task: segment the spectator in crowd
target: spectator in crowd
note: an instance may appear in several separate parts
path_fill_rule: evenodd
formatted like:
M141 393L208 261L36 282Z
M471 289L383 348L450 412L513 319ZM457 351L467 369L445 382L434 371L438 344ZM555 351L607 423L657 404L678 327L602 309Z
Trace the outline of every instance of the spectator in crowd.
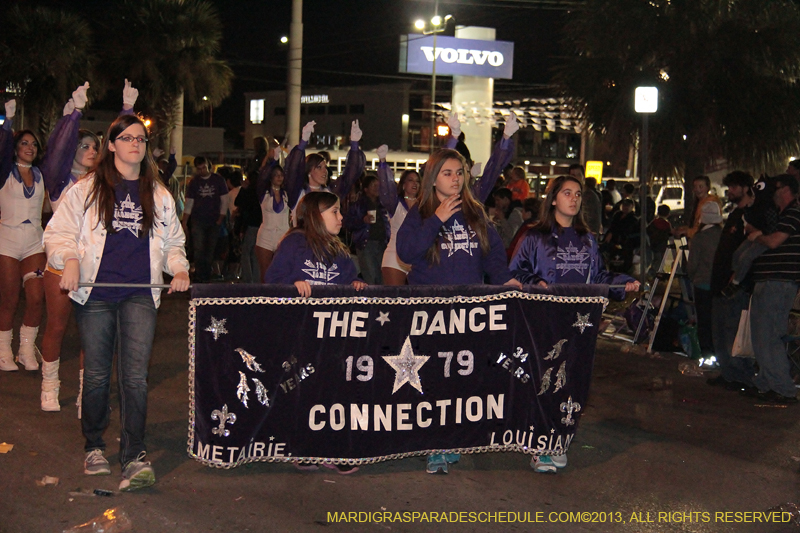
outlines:
M594 177L585 178L583 166L578 164L574 164L570 166L570 175L575 176L584 183L584 192L582 200L582 207L584 219L589 229L597 239L602 231L602 195L596 190L597 182Z
M723 178L723 184L728 187L727 200L735 206L729 214L721 233L719 242L715 252L711 278L712 310L712 334L717 362L721 374L706 381L711 386L722 386L729 390L739 390L753 386L754 367L752 358L732 357L731 352L737 332L741 314L749 306L749 295L744 291L739 291L729 299L720 294L733 273L732 263L734 253L746 238L744 231L744 213L754 203L753 178L746 172L734 171Z
M493 194L495 201L495 207L490 210L495 227L503 242L505 248L509 247L514 236L524 220L521 201L512 200L513 194L511 190L505 187L496 190Z
M611 219L608 230L605 235L604 241L609 247L609 261L611 269L618 272L628 272L632 266L633 262L634 249L639 245L639 220L634 213L634 202L630 198L626 198L620 202L620 208Z
M703 354L710 354L714 352L712 336L712 305L711 278L714 255L717 248L722 230L721 224L723 220L719 206L716 202L706 202L701 209L700 229L690 242L687 273L693 286L694 300L697 318L697 332L701 350Z
M239 216L235 229L235 233L240 236L241 246L241 270L240 283L261 283L263 279L260 275L259 264L255 252L255 246L258 232L262 222L262 214L258 199L257 189L258 171L252 171L244 182L235 202ZM288 230L288 209L286 217Z
M525 171L522 167L517 166L512 168L509 174L509 179L505 185L512 193L512 200L519 202L522 202L530 196L530 187L527 181Z
M680 227L676 230L677 236L686 236L691 239L700 228L700 214L703 205L708 202L715 202L719 205L721 210L722 205L721 200L715 195L710 192L711 188L710 177L702 175L694 178L692 185L694 199L692 208L688 217L683 218L688 224Z
M373 285L383 284L381 266L383 258L391 233L391 228L387 212L380 201L380 184L377 176L373 174L367 174L362 183L362 193L359 199L351 204L345 217L345 225L351 232L359 263L361 275L368 284Z
M523 224L519 228L510 245L507 249L507 257L510 262L520 243L530 229L536 224L538 220L542 202L539 198L528 198L523 202L522 213L524 220Z
M186 201L182 222L184 233L188 232L188 225L191 217L191 227L195 266L196 281L202 283L210 282L211 277L213 260L222 225L228 211L229 195L225 180L218 174L211 172L210 164L205 157L199 156L194 159L195 173L187 188Z
M759 370L753 381L758 390L745 390L749 394L756 394L761 400L782 404L797 404L797 391L790 372L790 364L782 338L787 332L788 318L796 296L800 279L800 209L797 199L799 189L798 180L792 175L784 174L776 177L775 203L780 211L777 230L766 236L760 231L751 231L746 238L769 247L754 263L752 268L755 285L751 301L751 331L753 347Z
M672 226L668 219L671 211L670 206L663 204L657 208L657 216L647 225L647 233L653 258L649 271L652 276L659 270L673 230Z
M601 193L602 203L603 226L607 229L612 218L615 205L622 200L622 196L617 189L615 180L611 179L607 179L605 187Z

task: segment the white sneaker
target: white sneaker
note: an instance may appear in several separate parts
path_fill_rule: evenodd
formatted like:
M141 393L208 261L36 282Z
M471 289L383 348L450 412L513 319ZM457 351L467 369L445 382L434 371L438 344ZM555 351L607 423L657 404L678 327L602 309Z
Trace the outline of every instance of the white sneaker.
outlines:
M18 371L19 367L15 363L13 359L13 355L7 357L0 354L0 370L5 371Z
M18 371L19 369L14 362L13 352L11 348L12 332L11 330L7 331L0 331L0 370L5 371Z
M566 453L561 455L554 455L550 456L553 463L559 469L567 467L567 457Z
M42 389L41 396L41 410L48 412L57 412L61 410L60 405L58 398L59 394L59 386L53 389L48 391Z
M37 358L35 341L38 333L38 327L31 327L22 325L20 329L20 343L17 361L24 366L25 370L32 371L38 370L39 366Z

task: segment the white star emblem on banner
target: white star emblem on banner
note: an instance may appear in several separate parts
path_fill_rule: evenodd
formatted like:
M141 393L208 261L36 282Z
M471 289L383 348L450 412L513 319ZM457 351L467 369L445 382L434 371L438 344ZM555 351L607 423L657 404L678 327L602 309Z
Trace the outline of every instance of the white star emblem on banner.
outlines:
M383 358L396 372L392 395L396 392L406 383L408 383L420 392L423 392L419 375L419 371L429 358L429 356L422 356L414 355L409 336L407 337L399 355L393 356L383 356Z
M379 311L379 317L375 319L380 323L382 327L385 323L390 321L389 316L389 312L384 313Z
M214 338L215 342L221 335L228 333L228 331L225 327L226 319L217 320L213 315L211 318L211 325L204 329L207 331L213 333Z

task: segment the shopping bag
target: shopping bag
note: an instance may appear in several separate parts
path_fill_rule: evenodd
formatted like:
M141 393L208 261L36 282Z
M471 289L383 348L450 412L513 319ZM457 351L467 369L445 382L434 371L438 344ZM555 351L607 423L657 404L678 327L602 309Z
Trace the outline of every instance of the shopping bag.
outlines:
M749 309L744 309L741 313L739 324L737 332L732 349L732 356L737 357L754 357L754 352L752 347Z

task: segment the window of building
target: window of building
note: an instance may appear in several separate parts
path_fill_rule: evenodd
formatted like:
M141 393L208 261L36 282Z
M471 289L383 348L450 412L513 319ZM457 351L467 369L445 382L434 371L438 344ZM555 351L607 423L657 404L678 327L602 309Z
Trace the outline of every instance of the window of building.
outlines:
M274 115L277 116L285 116L286 114L286 108L284 107L275 107L274 110Z
M329 105L328 108L328 114L333 115L343 115L347 114L347 105Z
M326 113L326 106L322 105L310 105L308 111L310 115L325 115Z
M354 114L364 114L364 104L354 104L349 106L349 114L353 115Z
M250 101L250 120L252 124L262 124L264 117L264 99L254 99Z

